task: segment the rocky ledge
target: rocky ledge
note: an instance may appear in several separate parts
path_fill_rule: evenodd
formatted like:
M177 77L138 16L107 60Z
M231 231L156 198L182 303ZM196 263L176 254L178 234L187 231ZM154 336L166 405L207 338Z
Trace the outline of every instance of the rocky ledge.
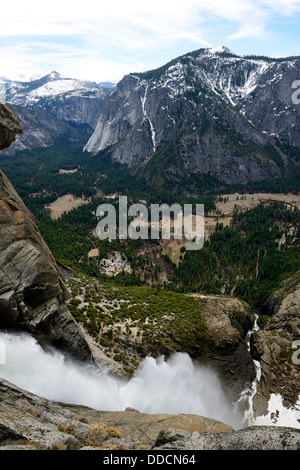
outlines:
M231 427L216 420L189 414L170 415L166 414L146 414L130 408L123 411L98 411L84 406L65 404L53 402L24 391L4 380L0 380L1 409L0 418L0 450L104 450L157 450L164 449L187 450L300 450L300 430L290 428L266 426L252 427L236 431Z
M247 338L248 331L254 326L254 313L248 304L236 298L218 295L201 295L193 294L199 300L201 307L202 315L212 339L210 347L202 361L214 368L218 373L222 379L223 385L227 392L231 396L233 403L238 400L245 389L250 389L252 383L255 379L255 369L252 357L248 349Z

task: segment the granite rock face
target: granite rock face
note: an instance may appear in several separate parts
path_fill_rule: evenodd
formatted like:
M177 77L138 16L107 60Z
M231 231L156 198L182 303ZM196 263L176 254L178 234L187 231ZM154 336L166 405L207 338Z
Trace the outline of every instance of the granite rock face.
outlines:
M42 149L63 143L84 145L82 144L93 132L97 122L104 99L110 90L93 82L62 77L58 72L51 72L43 77L22 82L2 79L2 86L5 92L5 98L10 108L16 115L23 130L23 135L17 135L14 143L8 148L3 151L3 155L13 155L17 152L25 150Z
M300 282L298 274L284 282L284 286L279 290L273 293L268 299L262 310L264 324L261 329L253 334L251 347L252 353L254 358L259 360L261 368L261 379L258 385L258 390L255 399L255 408L258 412L265 413L270 394L278 394L282 396L286 407L290 407L295 405L300 396L299 388L300 372L300 332L299 323L300 301Z
M213 176L223 183L230 184L276 179L289 174L298 163L285 155L276 144L274 137L283 143L299 146L299 128L298 124L299 108L292 100L293 92L292 85L298 76L299 59L291 60L273 61L266 58L242 58L223 48L222 50L202 49L175 59L161 68L141 74L131 74L124 77L118 84L116 89L105 101L94 133L85 146L86 151L96 154L105 149L109 151L113 160L127 165L149 183L163 186L165 179L177 183L192 174ZM159 183L158 172L161 179Z
M77 143L81 141L82 137L76 129L64 121L62 121L52 114L40 107L29 109L16 105L9 105L17 118L22 128L23 132L21 135L16 136L16 139L11 146L3 150L3 155L8 156L14 155L17 151L32 150L37 148L44 149L53 145L58 141L63 140L67 143Z
M230 395L233 402L236 402L244 391L250 388L252 383L255 378L255 369L252 357L248 349L246 338L248 332L252 327L254 323L254 315L248 304L237 299L224 296L210 295L198 295L202 310L202 314L212 339L211 345L203 360L208 365L214 368L220 376L225 389ZM241 403L241 410L245 404Z
M141 413L134 409L128 408L123 411L100 411L80 405L75 405L53 402L24 391L1 378L0 383L1 404L0 423L0 450L95 450L99 449L118 450L269 450L300 450L300 430L291 428L270 426L250 427L236 431L231 427L219 421L195 415L183 414L175 415L149 414Z
M300 430L293 428L269 426L252 426L247 428L230 433L225 433L221 432L217 434L194 432L190 434L180 430L172 429L164 429L157 441L160 450L176 450L180 449L189 450L252 450L300 450Z
M70 351L77 357L87 359L92 356L80 329L68 310L65 301L68 297L68 293L59 275L55 260L38 230L32 215L28 210L5 175L0 169L0 329L20 329L31 332L38 339ZM21 132L20 126L12 112L4 105L0 105L0 136L1 148L7 147L13 140L16 132Z
M18 121L16 117L8 107L0 102L0 149L7 148L15 139L15 134L21 134L22 130Z

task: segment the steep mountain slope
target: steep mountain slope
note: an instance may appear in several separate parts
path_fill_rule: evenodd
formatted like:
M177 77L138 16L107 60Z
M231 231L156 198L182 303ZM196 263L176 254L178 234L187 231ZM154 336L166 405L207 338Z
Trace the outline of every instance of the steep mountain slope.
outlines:
M4 154L13 154L19 150L49 147L56 143L58 139L62 139L66 142L80 142L82 135L90 136L94 130L105 96L111 92L111 88L106 88L93 82L62 77L58 72L52 72L43 77L27 81L16 81L0 78L0 94L10 106L17 116L23 129L23 136L17 136L16 141Z
M22 134L16 136L16 138L9 148L5 149L2 153L4 155L14 155L17 151L38 149L50 147L55 144L59 139L63 139L67 143L78 143L82 141L82 135L78 130L66 122L59 119L39 106L32 109L28 109L18 105L10 105L10 108L17 117L23 130Z
M89 81L75 79L64 77L56 72L51 72L43 77L32 81L22 82L3 80L2 81L5 86L6 101L12 104L23 106L30 109L39 106L49 111L50 110L62 119L64 119L68 116L70 103L77 98L78 104L82 101L91 104L93 100L100 101L107 95L108 89L93 82ZM74 122L86 122L80 113L75 113L70 120ZM62 112L62 107L66 108L66 117Z
M274 135L293 145L300 146L299 127L299 107L292 100L294 89L292 88L293 82L299 78L300 58L272 59L265 57L248 56L244 58L236 56L224 47L218 52L214 50L205 50L196 63L205 70L205 76L215 92L219 94L240 111L251 122L261 131Z
M300 293L300 272L298 271L295 275L285 281L282 288L274 292L267 300L261 311L265 323L262 329L254 334L252 340L252 352L254 357L260 360L261 368L261 377L258 387L255 406L259 412L269 399L271 394L280 395L284 397L285 403L294 406L299 399L299 389L298 385L300 376L299 359L299 339L299 315Z
M223 183L231 184L274 179L287 175L296 166L296 162L286 156L280 149L276 139L288 136L285 142L292 146L298 145L299 108L292 103L292 83L297 78L300 60L296 59L277 61L238 57L225 47L209 49L202 49L178 58L158 69L141 74L128 75L119 82L116 89L105 101L96 129L83 149L93 154L109 148L112 160L126 164L147 179L149 183L163 187L167 180L178 183L191 174L213 176ZM270 109L270 97L274 101Z

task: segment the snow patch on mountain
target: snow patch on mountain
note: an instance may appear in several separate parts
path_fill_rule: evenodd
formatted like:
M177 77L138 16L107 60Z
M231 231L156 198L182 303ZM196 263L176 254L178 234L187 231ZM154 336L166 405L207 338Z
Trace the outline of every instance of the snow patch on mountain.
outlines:
M13 104L17 104L22 106L29 107L34 106L44 99L61 97L62 99L73 96L83 96L99 98L104 98L105 93L102 87L95 82L64 77L56 71L53 71L43 77L29 81L5 81L6 93L7 101Z
M55 81L51 81L46 83L42 86L28 93L28 100L33 99L38 99L42 97L52 96L54 95L58 95L71 92L77 94L83 91L83 87L81 83L77 80L67 79L56 79Z
M224 46L215 46L217 47L213 47L206 49L205 53L206 52L208 54L213 54L211 55L218 54L232 54L237 55L234 53L228 48Z

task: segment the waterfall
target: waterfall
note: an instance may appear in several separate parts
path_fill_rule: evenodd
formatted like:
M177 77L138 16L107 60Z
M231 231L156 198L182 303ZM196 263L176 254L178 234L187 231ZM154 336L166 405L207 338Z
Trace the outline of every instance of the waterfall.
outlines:
M244 427L253 425L258 426L274 426L274 425L286 427L290 427L300 429L300 394L297 402L294 406L287 408L284 405L283 397L279 394L272 393L269 400L268 407L264 415L255 417L253 406L253 401L257 391L257 387L261 377L261 371L260 362L254 359L254 363L256 374L255 378L249 389L244 390L239 399L235 404L235 406L240 408L241 403L247 403L247 408L244 414ZM250 351L250 340L253 333L259 330L258 323L258 315L255 315L254 327L247 332L246 340L249 353Z
M250 387L243 391L239 399L234 406L238 407L242 403L247 403L247 408L244 413L244 425L248 426L254 423L255 418L254 416L253 401L257 391L257 387L261 377L261 371L260 362L256 360L253 360L255 369L255 378L252 383ZM250 343L251 337L255 331L259 331L258 320L259 317L256 313L254 316L254 323L252 328L248 331L245 339L247 345L247 349L250 354Z
M141 412L153 414L166 413L171 414L188 413L215 419L232 426L236 430L252 425L279 425L300 428L299 420L300 401L294 409L288 410L283 407L281 396L271 396L268 415L254 419L253 400L256 393L261 371L259 362L255 360L256 376L250 387L242 393L238 402L232 404L226 394L219 378L214 371L195 362L186 353L176 353L166 360L163 356L157 359L148 356L138 367L134 376L129 380L122 380L111 375L108 370L77 362L53 348L43 349L33 337L26 333L0 332L0 376L25 390L50 400L89 406L94 409L112 411L121 411L128 407L135 408ZM257 316L253 329L248 332L247 341L249 349L251 335L258 329ZM248 405L245 413L241 413L241 406L244 402Z
M48 399L61 402L85 405L100 410L121 411L128 407L135 408L141 412L153 414L177 414L182 413L195 414L220 421L231 426L235 429L241 429L243 425L243 418L240 412L235 409L225 393L221 382L217 374L209 368L200 365L192 360L188 354L178 352L167 359L163 357L156 359L149 357L145 358L136 371L135 375L128 381L121 380L109 374L106 370L75 362L53 348L43 350L33 337L24 333L4 333L0 331L0 342L6 346L6 364L0 364L0 376L23 389Z
M154 127L152 122L146 112L145 105L146 102L148 89L149 85L147 84L146 84L144 96L141 98L141 102L143 114L144 116L148 121L150 126L152 143L153 149L154 154L156 150L155 133Z
M245 417L250 425L252 423L254 422L254 416L253 401L257 391L257 387L261 377L261 371L260 362L256 360L253 360L256 374L254 381L252 383L251 387L249 391L249 408L246 412ZM247 348L250 353L250 343L251 337L254 332L259 330L258 321L258 316L259 315L255 314L255 318L253 328L249 330L246 336L246 338Z

